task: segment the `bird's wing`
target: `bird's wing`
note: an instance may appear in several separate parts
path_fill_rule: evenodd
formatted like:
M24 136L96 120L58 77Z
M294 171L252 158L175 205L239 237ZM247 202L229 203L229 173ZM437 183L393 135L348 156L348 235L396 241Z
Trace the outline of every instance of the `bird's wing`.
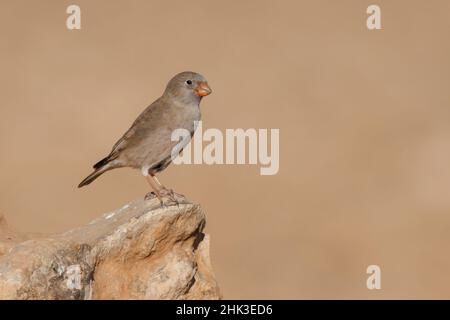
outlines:
M136 119L131 126L125 133L114 145L111 152L111 155L117 155L121 152L137 142L140 138L146 135L151 131L154 130L157 124L156 121L154 121L156 113L158 113L159 100L157 100L146 108Z
M128 144L130 138L132 137L136 130L135 122L126 132L114 145L111 152L111 156L113 154L118 154L124 149L125 149Z

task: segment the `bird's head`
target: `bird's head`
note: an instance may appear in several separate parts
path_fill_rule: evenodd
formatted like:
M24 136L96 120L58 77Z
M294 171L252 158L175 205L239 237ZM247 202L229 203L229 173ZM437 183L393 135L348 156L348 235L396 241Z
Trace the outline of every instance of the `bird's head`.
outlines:
M164 95L173 97L177 99L181 100L186 103L200 101L202 97L209 95L212 91L208 84L206 80L203 76L199 74L194 72L187 71L178 74L173 77L167 85Z

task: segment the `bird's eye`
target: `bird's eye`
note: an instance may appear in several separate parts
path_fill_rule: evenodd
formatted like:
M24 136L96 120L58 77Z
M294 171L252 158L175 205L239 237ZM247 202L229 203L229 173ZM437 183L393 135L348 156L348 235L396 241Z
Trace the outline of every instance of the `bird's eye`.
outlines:
M189 86L190 84L191 86L192 82L191 80L187 80L186 82Z

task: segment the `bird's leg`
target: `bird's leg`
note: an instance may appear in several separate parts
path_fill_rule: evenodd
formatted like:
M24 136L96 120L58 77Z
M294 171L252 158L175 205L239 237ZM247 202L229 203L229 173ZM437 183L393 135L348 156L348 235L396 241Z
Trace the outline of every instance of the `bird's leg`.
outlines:
M178 203L177 199L175 198L183 198L184 200L185 196L184 195L174 192L173 189L166 188L159 180L154 174L153 177L153 178L155 181L163 191L163 193L167 193L170 197L170 198Z
M164 205L163 198L165 196L175 203L178 204L178 202L175 197L173 197L171 193L163 186L153 174L148 174L146 178L151 187L154 191L146 195L145 199L148 200L152 199L155 196L159 199L162 206Z
M163 185L161 183L158 178L154 175L152 175L152 177L155 182L160 188L161 189L165 189L167 188Z
M163 203L162 200L162 196L160 192L160 188L159 184L156 183L152 175L149 174L145 176L149 184L153 190L153 191L149 193L145 196L145 200L149 200L155 197L155 196L160 200L161 204Z

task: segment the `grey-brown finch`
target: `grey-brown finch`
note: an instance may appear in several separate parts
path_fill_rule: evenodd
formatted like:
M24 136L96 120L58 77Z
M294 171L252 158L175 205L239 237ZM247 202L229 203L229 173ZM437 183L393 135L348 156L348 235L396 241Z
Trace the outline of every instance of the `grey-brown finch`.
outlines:
M166 197L176 202L174 192L164 187L158 180L155 175L166 168L172 162L172 149L180 142L171 140L172 132L177 129L186 129L193 135L195 130L194 123L202 118L199 107L202 97L209 95L211 91L206 80L202 75L192 72L182 72L173 77L169 82L162 96L155 101L142 112L134 122L130 128L114 145L110 154L92 167L96 170L83 180L78 187L82 187L89 184L105 172L116 168L129 167L140 169L142 173L147 179L154 192L148 194L146 198L156 196L163 203L162 197ZM188 139L184 145L188 143Z

